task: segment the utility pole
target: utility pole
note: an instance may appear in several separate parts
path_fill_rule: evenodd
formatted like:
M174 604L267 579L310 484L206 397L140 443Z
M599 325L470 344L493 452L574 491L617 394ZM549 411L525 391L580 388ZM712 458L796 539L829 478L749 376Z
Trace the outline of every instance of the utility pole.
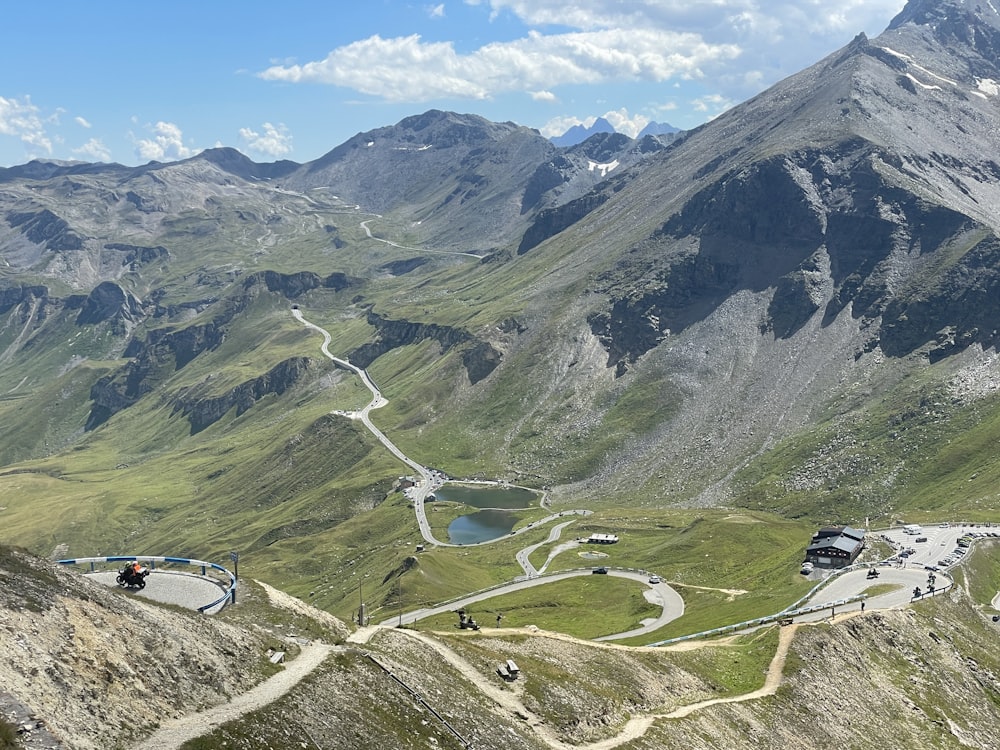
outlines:
M359 627L363 627L366 623L365 622L366 618L365 607L363 600L362 587L361 583L359 581L359 599L358 622Z
M401 574L397 581L398 604L399 610L399 622L398 627L402 627L403 623L402 606L401 581Z

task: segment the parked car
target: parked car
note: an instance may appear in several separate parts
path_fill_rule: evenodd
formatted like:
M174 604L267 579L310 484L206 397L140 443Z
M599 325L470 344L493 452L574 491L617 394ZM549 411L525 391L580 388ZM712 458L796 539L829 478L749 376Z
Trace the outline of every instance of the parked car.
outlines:
M916 544L917 543L921 543L928 542L928 538L926 537L919 537L915 539Z

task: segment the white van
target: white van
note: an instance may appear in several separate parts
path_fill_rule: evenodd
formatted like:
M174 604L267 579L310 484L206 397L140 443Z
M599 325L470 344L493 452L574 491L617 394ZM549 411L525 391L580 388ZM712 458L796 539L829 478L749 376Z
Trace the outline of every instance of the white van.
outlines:
M922 533L922 528L918 525L912 524L908 524L903 527L904 533L910 535L918 535Z

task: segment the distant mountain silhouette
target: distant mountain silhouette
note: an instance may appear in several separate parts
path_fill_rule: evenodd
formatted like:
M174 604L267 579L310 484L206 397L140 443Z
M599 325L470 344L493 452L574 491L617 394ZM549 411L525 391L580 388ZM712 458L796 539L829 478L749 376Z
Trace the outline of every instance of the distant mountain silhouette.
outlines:
M605 118L600 117L589 127L582 125L575 125L568 130L561 136L555 137L550 139L553 144L560 147L568 147L576 145L582 142L591 136L598 133L616 133L614 128Z
M599 117L588 127L581 124L572 127L560 136L553 137L549 140L558 147L571 147L579 144L595 134L602 133L617 133L615 129L607 119ZM639 140L648 135L668 135L678 133L679 129L667 123L649 122L635 138Z
M680 129L673 126L668 123L649 122L638 134L637 139L641 139L648 135L671 135L681 132Z

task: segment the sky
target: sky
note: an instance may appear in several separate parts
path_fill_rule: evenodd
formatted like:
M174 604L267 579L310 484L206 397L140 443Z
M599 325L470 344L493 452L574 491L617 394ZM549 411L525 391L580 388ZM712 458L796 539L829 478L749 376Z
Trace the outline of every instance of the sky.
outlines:
M877 37L904 5L904 0L460 0L417 2L398 0L219 0L144 2L56 0L9 0L4 7L4 32L0 56L0 167L41 159L138 164L179 160L216 146L232 146L258 162L315 160L353 136L432 109L477 114L494 121L514 121L551 137L601 116L630 137L651 121L690 130L847 44L860 32Z

